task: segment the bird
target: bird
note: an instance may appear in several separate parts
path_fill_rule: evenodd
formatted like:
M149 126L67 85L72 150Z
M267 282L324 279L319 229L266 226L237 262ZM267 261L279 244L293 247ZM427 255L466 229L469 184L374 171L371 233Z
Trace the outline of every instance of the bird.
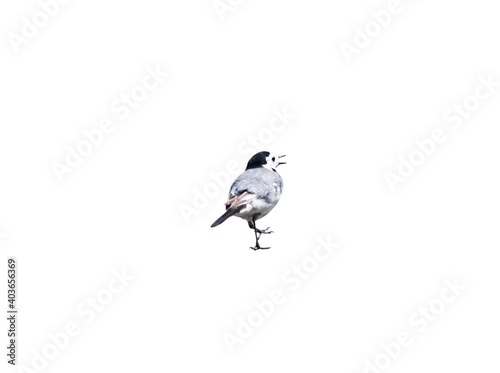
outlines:
M280 160L286 155L276 155L266 151L261 151L250 158L247 164L245 171L237 177L231 185L227 202L225 204L226 212L215 221L211 226L212 228L221 224L232 216L239 217L247 221L250 228L254 230L256 242L255 246L251 247L254 251L264 249L270 249L270 247L260 247L259 240L262 234L268 234L273 233L269 227L265 229L258 229L255 222L267 215L276 205L281 197L283 189L283 180L276 170L278 166L287 163Z

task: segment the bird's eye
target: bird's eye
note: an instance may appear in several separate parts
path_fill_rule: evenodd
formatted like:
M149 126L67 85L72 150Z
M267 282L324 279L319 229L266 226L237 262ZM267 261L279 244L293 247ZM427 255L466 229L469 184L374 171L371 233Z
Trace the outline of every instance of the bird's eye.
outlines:
M275 161L275 157L273 157L272 159L273 163Z

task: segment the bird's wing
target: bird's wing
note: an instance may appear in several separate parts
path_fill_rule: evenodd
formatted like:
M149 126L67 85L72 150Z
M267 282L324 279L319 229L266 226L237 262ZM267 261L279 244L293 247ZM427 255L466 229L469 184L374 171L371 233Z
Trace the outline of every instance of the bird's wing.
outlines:
M231 187L228 199L226 203L226 209L234 208L245 204L257 198L266 198L276 192L274 184L278 183L281 184L281 179L277 173L266 169L251 169L238 176Z
M242 193L238 194L230 194L229 198L225 205L226 205L226 209L235 208L239 206L241 206L254 199L257 198L257 195L249 192L247 191L243 191Z

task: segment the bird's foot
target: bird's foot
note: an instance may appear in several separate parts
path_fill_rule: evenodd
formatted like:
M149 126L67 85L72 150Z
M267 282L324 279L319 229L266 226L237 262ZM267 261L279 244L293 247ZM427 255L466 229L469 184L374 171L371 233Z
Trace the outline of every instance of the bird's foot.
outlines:
M255 247L250 247L250 249L255 250L253 251L260 250L270 249L272 247L261 247L261 246L257 244Z
M270 227L267 228L262 230L260 229L255 228L257 229L255 229L257 233L262 234L269 234L274 233L273 231L269 231Z

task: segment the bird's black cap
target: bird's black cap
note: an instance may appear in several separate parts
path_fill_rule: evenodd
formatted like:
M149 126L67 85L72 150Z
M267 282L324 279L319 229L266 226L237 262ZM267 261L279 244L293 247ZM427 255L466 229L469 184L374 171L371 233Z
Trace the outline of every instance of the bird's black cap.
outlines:
M261 167L267 163L266 158L269 157L270 153L266 151L263 151L256 154L251 158L247 164L246 170L257 168Z

